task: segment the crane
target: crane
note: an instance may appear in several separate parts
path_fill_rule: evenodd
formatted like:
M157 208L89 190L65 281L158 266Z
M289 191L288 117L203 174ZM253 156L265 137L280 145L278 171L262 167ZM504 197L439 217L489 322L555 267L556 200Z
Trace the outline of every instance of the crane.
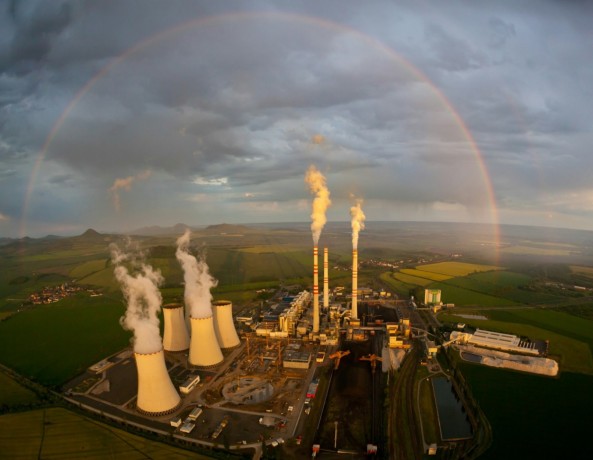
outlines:
M369 361L371 364L372 373L374 374L376 369L376 362L378 361L382 361L382 358L381 358L374 354L370 354L369 356L364 356L358 359L364 361Z
M339 350L329 355L330 360L331 359L335 359L335 363L334 370L337 370L339 366L341 358L350 354L350 350L341 351Z

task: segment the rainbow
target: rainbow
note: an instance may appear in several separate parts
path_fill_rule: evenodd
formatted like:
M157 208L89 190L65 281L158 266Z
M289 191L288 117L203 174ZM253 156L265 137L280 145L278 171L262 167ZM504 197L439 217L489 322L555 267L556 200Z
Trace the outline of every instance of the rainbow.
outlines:
M75 106L93 86L113 69L131 56L157 43L175 36L177 34L192 28L216 25L232 21L243 21L265 19L277 21L297 22L318 27L351 34L362 41L379 50L401 66L413 76L427 85L440 103L450 114L471 148L476 160L489 202L490 220L494 227L495 242L499 243L498 212L493 188L483 156L475 140L463 119L442 91L420 70L390 47L377 39L350 27L323 19L294 13L276 12L233 12L190 20L168 28L138 42L108 63L81 87L52 127L33 165L24 201L20 225L20 235L25 236L27 214L36 179L52 142Z

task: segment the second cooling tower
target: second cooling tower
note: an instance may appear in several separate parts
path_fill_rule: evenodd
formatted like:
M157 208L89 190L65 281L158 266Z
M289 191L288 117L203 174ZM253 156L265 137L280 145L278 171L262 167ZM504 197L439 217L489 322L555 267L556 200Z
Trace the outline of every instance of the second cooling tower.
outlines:
M173 352L184 351L188 349L190 345L190 341L185 320L183 305L179 304L169 304L163 306L164 323L163 346L165 350Z
M238 336L234 325L232 313L232 305L231 301L222 300L213 302L214 325L215 333L221 349L229 349L234 348L240 345L240 340Z
M190 317L191 330L191 334L189 358L189 364L200 367L211 367L220 364L224 358L215 333L213 316L209 316L204 318L198 318Z

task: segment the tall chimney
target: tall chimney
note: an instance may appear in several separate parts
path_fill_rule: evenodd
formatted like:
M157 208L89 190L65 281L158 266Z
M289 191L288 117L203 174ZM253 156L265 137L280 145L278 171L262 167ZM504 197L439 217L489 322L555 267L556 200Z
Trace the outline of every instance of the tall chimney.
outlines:
M326 246L324 249L324 287L323 306L325 311L327 311L329 307L329 298L328 275L328 249Z
M181 403L181 399L172 383L167 371L163 349L158 352L152 353L134 353L137 368L138 378L138 393L136 405L137 410L145 415L158 416L174 412L178 408Z
M352 293L351 316L353 318L358 318L357 311L357 291L358 261L358 257L357 250L353 249L352 257L353 261L352 270Z
M318 247L314 246L313 254L314 258L313 279L313 332L318 334L319 330L319 309L318 274Z
M205 368L215 366L221 363L224 359L218 342L216 336L214 327L213 316L209 316L204 318L198 318L190 317L191 329L191 336L189 358L189 363L192 365Z
M187 350L189 347L190 341L184 314L183 307L181 304L167 304L162 307L163 311L164 323L163 346L166 351L177 352Z
M240 340L238 336L234 325L232 313L232 302L225 300L222 300L213 302L214 325L216 336L221 349L231 349L240 345Z

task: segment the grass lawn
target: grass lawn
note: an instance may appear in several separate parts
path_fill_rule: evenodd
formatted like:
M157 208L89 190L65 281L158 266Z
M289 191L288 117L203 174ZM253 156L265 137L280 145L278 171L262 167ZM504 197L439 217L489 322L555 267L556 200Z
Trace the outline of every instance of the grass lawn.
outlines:
M208 457L140 437L101 423L61 408L51 408L0 416L0 458L13 459L48 458L98 459L109 458L126 460L151 458L156 459L204 459Z

